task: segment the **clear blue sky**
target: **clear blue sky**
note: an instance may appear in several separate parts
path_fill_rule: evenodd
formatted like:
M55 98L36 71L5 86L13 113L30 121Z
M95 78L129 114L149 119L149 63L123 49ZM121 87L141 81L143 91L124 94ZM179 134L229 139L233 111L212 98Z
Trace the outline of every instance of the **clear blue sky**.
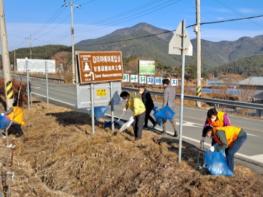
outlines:
M185 19L187 24L193 24L195 21L195 0L75 0L76 4L81 4L80 8L75 9L76 41L91 38L99 37L120 28L132 26L140 22L145 22L166 29L175 29L180 20ZM31 33L33 46L53 43L62 44L70 44L69 22L70 22L69 8L62 8L63 0L5 0L5 10L9 40L9 48L12 49L29 45L29 41L27 38ZM207 21L241 17L263 14L263 0L201 0L201 17L203 22ZM224 24L219 24L202 27L202 37L206 39L214 41L225 40L235 40L242 36L253 36L263 34L263 18L258 19ZM191 37L195 37L191 29L188 29Z

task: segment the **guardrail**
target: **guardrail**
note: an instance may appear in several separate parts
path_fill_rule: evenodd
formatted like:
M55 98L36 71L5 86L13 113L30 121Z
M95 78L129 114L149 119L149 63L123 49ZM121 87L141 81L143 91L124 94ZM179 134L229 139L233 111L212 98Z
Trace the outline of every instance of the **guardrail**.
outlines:
M263 110L263 104L256 103L252 103L236 101L227 100L219 99L215 99L199 97L195 96L186 95L183 97L187 100L199 101L205 103L210 103L219 105L223 105L227 106L244 108L249 109ZM151 91L149 92L153 95L163 96L163 93L161 92L155 91ZM124 90L131 91L138 91L138 89L136 88L131 88L123 87ZM178 97L180 97L180 94L175 95Z
M50 76L49 75L48 80L56 83L64 83L64 79L55 78ZM11 73L11 74L13 78L17 78L20 79L20 77L26 77L26 74L22 73ZM38 79L40 80L44 80L45 82L46 78L45 77L37 76L30 74L30 78Z

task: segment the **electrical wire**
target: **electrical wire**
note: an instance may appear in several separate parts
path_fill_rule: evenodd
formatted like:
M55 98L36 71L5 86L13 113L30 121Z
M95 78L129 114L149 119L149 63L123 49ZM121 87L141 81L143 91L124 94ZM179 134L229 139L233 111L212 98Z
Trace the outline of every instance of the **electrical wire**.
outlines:
M133 19L139 18L143 16L149 15L153 13L155 13L161 10L176 4L182 1L182 0L173 1L171 0L161 0L158 2L154 1L156 2L149 1L146 3L130 10L126 11L125 13L121 13L117 15L117 18L113 18L109 17L107 18L112 20L103 20L96 22L96 25L101 25L102 27L97 28L96 31L97 32L99 33L105 30L105 26L111 26L118 25L126 21L135 20Z
M102 23L100 24L108 25L112 25L132 19L141 17L152 13L160 10L177 3L183 0L179 0L176 2L171 1L173 0L161 0L158 2L154 1L156 2L149 1L146 3L138 7L132 9L127 12L127 10L124 14L123 12L124 16L122 14L116 15L119 17L116 19L117 18L110 20L114 23L107 23L109 22L105 20L100 22ZM46 21L50 22L50 24L46 24L42 26L38 30L31 34L32 35L32 40L43 40L42 37L46 37L46 35L52 32L58 28L59 26L56 22L61 16L64 10L60 11L61 7ZM81 4L81 7L82 6L95 1L96 0L90 0ZM103 31L105 27L103 27L98 29L98 30L103 29ZM119 22L118 19L122 19ZM81 3L81 1L77 2Z
M176 29L172 30L169 30L163 31L159 33L151 34L147 34L142 36L134 37L126 39L118 40L107 42L97 43L88 45L91 46L105 45L116 44L122 42L126 42L139 39L147 38L160 35L174 32ZM263 13L262 15L251 16L247 17L237 18L221 20L213 21L203 22L199 24L201 25L209 25L221 23L232 22L236 21L249 20L257 18L261 18L263 17ZM189 25L185 28L189 28L194 26L197 24L191 24L193 25Z
M241 17L245 17L245 15L239 12L230 6L224 3L220 0L219 0L214 1L220 5L220 6L229 10L236 14L237 16ZM252 21L253 24L257 26L260 26L258 25L262 26L262 25L254 21Z

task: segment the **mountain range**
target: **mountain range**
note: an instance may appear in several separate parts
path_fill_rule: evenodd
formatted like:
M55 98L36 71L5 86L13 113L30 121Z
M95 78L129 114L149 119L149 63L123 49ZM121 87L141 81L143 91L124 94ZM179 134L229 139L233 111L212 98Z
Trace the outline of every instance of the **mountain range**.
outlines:
M135 56L141 58L148 58L156 60L162 65L173 66L178 65L179 61L179 58L168 54L168 44L172 36L172 32L144 23L138 23L140 24L127 28L117 30L103 37L96 39L83 40L76 45L78 49L83 50L121 50L125 58L132 56ZM202 55L203 65L208 68L209 68L225 64L235 61L241 58L263 54L263 35L252 37L242 37L235 41L226 41L214 42L206 40L202 40ZM188 59L188 64L196 64L195 51L196 45L195 39L191 40L194 50L194 56ZM158 34L160 35L148 36L152 34ZM140 39L133 39L137 37L143 37ZM163 34L161 32L169 32Z
M146 23L140 23L134 26L117 30L105 36L95 39L82 40L76 44L76 50L121 50L123 54L124 62L128 64L133 61L133 65L137 64L137 59L149 59L156 60L158 66L162 68L176 67L180 67L180 57L178 56L168 54L168 44L173 34L173 33L165 29L162 29ZM220 72L219 66L223 65L226 70L232 65L239 66L239 64L246 68L249 67L250 63L253 64L254 71L249 73L257 73L258 70L262 70L262 65L261 61L263 56L263 35L252 37L242 37L234 41L226 41L214 42L206 40L202 40L202 64L207 71L212 69L217 72ZM40 47L35 47L32 49L33 53L33 58L46 58L57 57L64 60L63 64L70 64L70 47L58 45L48 45ZM196 45L195 39L191 40L194 50L193 57L187 57L186 64L193 67L196 65L196 56L195 51ZM20 58L27 54L30 49L26 48L16 50L16 55ZM263 72L258 74L263 75ZM258 66L261 69L257 69Z

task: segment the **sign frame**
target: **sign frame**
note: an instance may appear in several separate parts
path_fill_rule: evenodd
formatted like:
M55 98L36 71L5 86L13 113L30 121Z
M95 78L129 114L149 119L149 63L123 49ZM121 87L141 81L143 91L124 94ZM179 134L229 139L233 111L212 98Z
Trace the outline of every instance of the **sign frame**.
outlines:
M75 54L77 61L76 60L77 63L78 81L80 85L94 84L99 83L116 82L120 81L121 82L123 78L124 68L123 69L123 64L122 51L76 51ZM115 77L112 79L108 79L109 77L105 78L107 79L96 80L95 75L97 71L94 71L94 65L88 65L88 66L91 71L89 74L91 79L93 77L95 78L88 81L85 81L82 76L83 72L84 72L82 68L80 67L82 66L80 62L81 62L80 56L83 55L88 55L92 56L94 54L101 54L102 57L103 55L106 57L108 53L108 57L109 55L109 54L113 56L118 56L120 57L120 61L119 62L115 62L120 64L118 66L121 66L120 72L112 73L120 75L119 77ZM108 63L104 63L105 65L105 69L107 67L113 66L117 66L118 65L106 65ZM105 74L106 70L102 71L101 70L101 75Z

